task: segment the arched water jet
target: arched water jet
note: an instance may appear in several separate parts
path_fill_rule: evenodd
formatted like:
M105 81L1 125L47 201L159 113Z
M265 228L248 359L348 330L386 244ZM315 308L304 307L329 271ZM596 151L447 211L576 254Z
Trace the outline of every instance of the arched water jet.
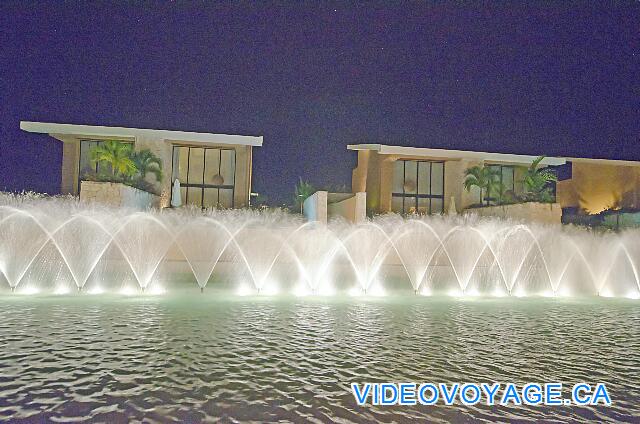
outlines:
M278 284L284 293L298 281L312 293L322 292L325 287L339 288L336 282L347 285L356 281L361 294L382 285L386 291L402 286L408 293L437 292L447 278L461 292L491 295L497 287L518 291L518 295L533 295L544 292L555 294L567 291L573 295L613 292L616 296L640 296L638 229L617 233L597 233L568 227L529 225L502 220L461 217L378 217L360 226L333 222L326 226L316 226L284 214L247 211L210 211L180 210L156 212L143 212L86 205L57 199L18 202L13 198L8 200L0 195L0 231L0 269L10 289L22 293L53 290L57 293L116 291L126 288L127 292L148 293L173 282L173 272L183 272L203 290L214 272L222 278L226 273L237 282L238 266L249 274L248 280L259 293L272 292L271 282ZM338 274L342 267L347 269L348 276Z
M122 252L133 272L141 288L146 288L157 268L173 242L173 236L166 226L153 214L135 213L126 220L114 235L113 240Z

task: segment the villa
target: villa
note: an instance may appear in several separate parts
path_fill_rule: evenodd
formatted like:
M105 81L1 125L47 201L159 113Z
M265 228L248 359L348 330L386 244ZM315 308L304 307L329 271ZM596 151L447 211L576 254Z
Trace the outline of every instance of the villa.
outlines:
M28 132L47 134L63 143L60 193L104 201L107 183L93 181L89 176L106 172L105 165L91 161L91 151L108 140L131 143L136 152L147 148L161 160L163 169L162 177L159 182L150 175L156 196L119 184L115 197L124 198L123 190L152 198L135 204L168 207L178 195L173 189L176 181L180 182L179 203L203 207L240 208L250 205L253 147L262 145L263 137L146 129L50 123L21 121L20 128ZM438 214L464 210L477 206L490 196L474 187L467 191L464 186L465 171L473 166L490 167L498 174L502 194L511 199L521 199L524 192L522 181L524 174L536 156L370 144L355 144L346 147L358 153L357 165L352 174L352 194L329 193L323 196L321 191L307 202L305 213L309 219L318 219L318 215L341 215L354 222L360 222L366 215L393 212L404 214ZM558 182L552 185L555 202L544 204L522 204L506 207L489 205L474 209L477 213L560 223L562 214L596 214L605 210L640 209L640 162L596 159L545 157L538 166L558 169ZM106 203L131 204L131 201L107 201ZM103 191L99 197L95 191Z
M366 192L366 206L368 214L389 212L406 213L445 213L453 206L459 210L480 203L480 191L476 188L469 191L464 189L465 170L473 166L490 166L497 171L504 190L516 196L522 195L522 174L535 158L534 156L384 145L380 144L359 144L346 146L349 150L358 151L357 165L352 174L352 191L357 192ZM564 167L564 176L560 176L555 189L558 208L594 214L607 209L628 208L640 208L640 162L611 160L545 157L539 166Z
M252 160L252 148L263 144L262 136L248 136L116 127L64 124L21 121L20 128L27 132L47 134L63 143L62 167L60 191L64 194L82 195L84 176L92 172L96 173L103 171L100 163L92 163L90 156L91 150L108 140L112 140L133 144L133 150L149 149L162 161L163 175L161 181L153 181L159 193L158 206L163 207L169 206L171 199L173 182L180 180L181 203L205 207L238 208L248 206L251 192Z

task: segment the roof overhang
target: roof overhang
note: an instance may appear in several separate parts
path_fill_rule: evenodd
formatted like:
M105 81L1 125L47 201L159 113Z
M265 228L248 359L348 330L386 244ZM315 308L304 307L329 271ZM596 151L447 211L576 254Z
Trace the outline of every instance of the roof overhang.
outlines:
M110 137L117 138L131 139L139 137L146 137L154 139L190 143L205 143L252 146L262 146L263 136L254 136L219 134L162 130L116 127L83 125L20 121L20 128L27 132L72 136L83 138L88 137L106 138Z
M510 164L530 164L537 156L496 153L455 150L424 148L397 146L393 146L378 144L358 144L346 146L350 150L371 150L383 155L389 155L409 157L421 157L434 159L451 160L471 160L492 162ZM554 166L566 164L566 158L546 157L541 161L541 165L549 165Z

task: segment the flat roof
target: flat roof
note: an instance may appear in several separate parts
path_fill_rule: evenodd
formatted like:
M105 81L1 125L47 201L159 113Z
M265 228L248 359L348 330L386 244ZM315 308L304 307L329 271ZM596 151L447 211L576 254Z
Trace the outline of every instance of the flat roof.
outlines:
M357 144L346 146L350 150L371 150L376 151L380 154L391 155L424 157L457 160L464 159L519 164L530 164L537 156L496 153L468 151L426 148L409 147L384 145L380 144ZM565 164L568 159L553 157L545 157L540 164L555 166Z
M145 136L153 138L175 141L237 145L256 146L262 146L263 136L250 136L177 131L101 126L68 124L20 121L20 128L26 132L63 135L71 135L83 137L107 137L130 138Z

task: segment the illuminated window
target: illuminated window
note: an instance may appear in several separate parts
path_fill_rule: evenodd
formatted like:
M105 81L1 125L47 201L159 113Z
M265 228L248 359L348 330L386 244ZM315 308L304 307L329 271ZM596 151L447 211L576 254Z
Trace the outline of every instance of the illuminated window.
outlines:
M394 163L392 194L392 211L404 214L433 214L442 213L444 209L444 162L404 160L399 160Z
M234 208L235 172L235 149L173 146L173 170L172 181L179 180L181 187L181 195L183 204L190 204L206 208Z

